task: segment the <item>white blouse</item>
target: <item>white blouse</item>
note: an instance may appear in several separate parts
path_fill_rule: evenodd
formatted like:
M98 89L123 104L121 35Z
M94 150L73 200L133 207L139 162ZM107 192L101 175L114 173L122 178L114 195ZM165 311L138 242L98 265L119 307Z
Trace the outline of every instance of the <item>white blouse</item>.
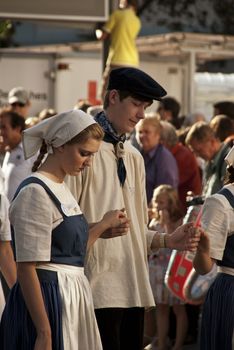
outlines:
M202 228L209 234L210 242L210 254L211 258L218 260L222 260L227 238L234 233L234 210L231 206L229 202L224 195L215 193L217 194L207 197L204 204L202 216ZM230 184L223 187L226 188L234 195L234 184Z
M62 215L54 203L40 184L33 183L22 188L18 195L10 206L9 217L14 229L16 252L16 259L18 262L35 261L50 261L51 243L51 236L52 230L60 224L63 220ZM75 199L72 195L65 183L57 183L38 173L32 174L43 181L55 195L61 203L61 207L64 213L68 216L81 214L80 208Z

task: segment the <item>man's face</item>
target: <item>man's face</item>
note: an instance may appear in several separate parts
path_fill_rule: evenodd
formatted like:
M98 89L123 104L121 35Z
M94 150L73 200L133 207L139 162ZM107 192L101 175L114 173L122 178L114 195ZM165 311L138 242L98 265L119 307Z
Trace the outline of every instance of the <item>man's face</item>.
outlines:
M151 103L145 101L141 101L134 98L130 96L120 101L119 95L116 90L112 90L110 94L110 103L109 107L110 115L110 121L119 135L132 132L136 125L140 120L145 118L145 112L146 108L150 106Z
M4 145L9 147L12 149L14 148L20 143L21 139L21 131L20 127L12 128L10 121L10 117L6 116L3 116L0 120L0 135L2 136L3 142Z
M202 142L195 139L191 140L189 145L190 149L194 152L194 154L200 157L206 161L208 161L212 160L216 152L214 146L214 139L210 138L209 140L203 141Z
M22 105L11 105L11 110L16 113L20 115L26 119L28 117L30 108L31 106L30 102L26 103L28 104Z

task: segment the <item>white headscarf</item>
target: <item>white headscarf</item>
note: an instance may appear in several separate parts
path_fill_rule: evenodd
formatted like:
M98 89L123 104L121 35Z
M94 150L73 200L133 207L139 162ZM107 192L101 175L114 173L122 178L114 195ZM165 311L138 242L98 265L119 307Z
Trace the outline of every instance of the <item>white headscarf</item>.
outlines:
M225 158L226 163L230 166L233 166L234 168L234 145L228 153L226 157Z
M38 124L23 131L23 136L22 140L23 144L25 159L29 158L36 154L39 150L42 144L43 140L45 140L47 147L47 153L53 153L52 147L56 148L63 145L69 141L90 125L96 123L92 116L89 115L80 110L70 110L70 111L59 114L50 118L46 119Z

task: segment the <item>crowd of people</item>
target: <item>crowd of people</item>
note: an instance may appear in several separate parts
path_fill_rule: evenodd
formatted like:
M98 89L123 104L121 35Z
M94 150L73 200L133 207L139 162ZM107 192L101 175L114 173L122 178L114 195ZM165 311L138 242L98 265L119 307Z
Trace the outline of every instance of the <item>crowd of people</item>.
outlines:
M228 248L230 254L231 242L227 248L224 243L232 231L231 220L231 212L232 204L227 203L227 199L222 199L226 207L217 208L210 205L217 198L212 196L218 193L218 199L220 191L228 181L227 172L227 156L232 149L233 143L233 129L234 123L231 113L231 105L234 111L234 103L225 102L214 104L214 113L209 122L204 119L189 124L186 117L179 117L180 104L174 97L164 97L160 102L157 112L148 116L137 124L134 142L138 142L137 147L142 154L145 163L147 200L149 211L149 225L170 233L169 223L173 224L172 216L174 206L171 201L169 212L166 206L169 200L169 193L174 190L179 199L175 208L181 212L185 222L191 208L188 208L189 202L194 197L199 205L205 201L202 211L201 226L206 233L202 239L195 260L194 266L200 274L211 272L214 262L218 265L232 267L232 263L225 261L225 252ZM234 323L233 315L229 311L228 331L221 330L221 323L225 323L224 316L230 304L215 306L218 300L211 297L209 312L204 311L206 320L199 324L199 316L203 312L203 303L198 306L186 304L186 311L178 322L178 309L183 311L183 306L186 302L186 296L181 299L176 298L166 283L165 276L170 264L172 265L171 252L159 251L149 256L151 286L155 296L156 308L154 317L147 317L147 328L150 328L151 337L156 335L156 339L151 339L152 343L150 348L163 350L168 348L181 349L181 344L196 340L200 342L200 349L219 349L222 344L226 344L224 349L231 349ZM208 267L202 265L201 257L206 248L206 260L209 255L212 262ZM218 105L222 107L228 106L229 115L224 115L222 109L217 116L216 111ZM218 276L222 273L231 275L233 271L218 267ZM233 276L228 281L229 293L234 293L230 286L233 281ZM222 248L218 242L218 233L222 229L221 241L222 239ZM222 311L224 319L212 317ZM229 207L230 217L221 218ZM169 305L175 316L171 317L167 310ZM163 149L163 147L170 151L171 161ZM216 288L217 298L225 297ZM148 326L148 322L154 322L155 330ZM228 169L232 174L232 162ZM214 323L215 327L210 327L211 319ZM164 193L164 198L160 197L160 192ZM208 248L209 239L212 248ZM170 334L171 326L175 330ZM164 175L167 168L168 176ZM229 179L230 184L232 178L230 174ZM220 209L223 214L218 214ZM160 158L159 153L164 155ZM177 176L177 181L173 180ZM225 312L221 307L225 307ZM228 189L233 188L229 185Z

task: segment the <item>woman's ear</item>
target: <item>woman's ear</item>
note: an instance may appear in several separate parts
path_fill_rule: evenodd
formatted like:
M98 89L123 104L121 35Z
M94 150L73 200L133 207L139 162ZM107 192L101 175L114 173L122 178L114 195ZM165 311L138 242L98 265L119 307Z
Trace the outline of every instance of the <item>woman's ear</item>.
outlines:
M61 145L63 146L60 146L56 148L58 151L58 152L63 153L65 148L65 145Z

